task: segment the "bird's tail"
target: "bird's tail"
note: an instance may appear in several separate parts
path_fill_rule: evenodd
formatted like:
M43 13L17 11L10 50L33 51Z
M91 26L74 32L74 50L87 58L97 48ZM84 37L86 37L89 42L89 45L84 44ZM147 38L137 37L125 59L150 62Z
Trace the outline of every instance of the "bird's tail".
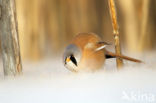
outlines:
M126 56L122 55L120 55L107 51L106 50L105 55L106 59L111 58L120 58L131 61L139 63L144 63L142 61L137 59Z

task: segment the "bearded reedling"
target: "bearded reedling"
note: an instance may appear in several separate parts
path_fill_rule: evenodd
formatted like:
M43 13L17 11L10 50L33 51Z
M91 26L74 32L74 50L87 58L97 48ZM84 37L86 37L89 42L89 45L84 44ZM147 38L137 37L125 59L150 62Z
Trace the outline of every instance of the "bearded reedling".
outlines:
M64 53L63 60L65 67L70 70L74 72L83 71L92 71L99 70L104 64L106 59L111 58L116 58L116 57L124 59L135 62L141 63L142 61L126 56L122 55L118 55L114 53L110 52L105 49L105 47L109 45L108 43L101 41L101 40L96 34L92 33L81 33L77 35L76 35L70 43L66 48Z

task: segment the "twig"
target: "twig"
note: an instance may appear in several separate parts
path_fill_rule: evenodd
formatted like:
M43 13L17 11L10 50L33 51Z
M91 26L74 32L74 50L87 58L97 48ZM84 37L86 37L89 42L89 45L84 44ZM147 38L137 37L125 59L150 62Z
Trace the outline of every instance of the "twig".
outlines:
M108 0L110 13L112 21L113 31L113 33L115 41L115 50L117 55L121 55L121 51L119 37L119 29L117 21L116 11L115 6L114 0ZM120 58L116 58L117 67L118 69L122 67L123 65L123 60Z

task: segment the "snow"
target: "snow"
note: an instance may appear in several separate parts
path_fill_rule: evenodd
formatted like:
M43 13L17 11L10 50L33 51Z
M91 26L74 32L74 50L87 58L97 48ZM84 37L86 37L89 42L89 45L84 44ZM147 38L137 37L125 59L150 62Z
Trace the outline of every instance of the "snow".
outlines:
M53 58L55 59L48 58L39 62L23 61L23 73L21 76L11 77L3 77L2 72L2 63L0 63L1 72L0 79L0 103L155 103L156 101L156 63L155 65L156 59L156 54L152 53L145 53L144 55L138 56L132 56L140 58L146 63L144 64L138 64L130 62L125 61L125 67L117 72L115 65L115 59L107 60L105 65L103 69L99 71L92 73L73 73L67 70L63 65L61 58Z

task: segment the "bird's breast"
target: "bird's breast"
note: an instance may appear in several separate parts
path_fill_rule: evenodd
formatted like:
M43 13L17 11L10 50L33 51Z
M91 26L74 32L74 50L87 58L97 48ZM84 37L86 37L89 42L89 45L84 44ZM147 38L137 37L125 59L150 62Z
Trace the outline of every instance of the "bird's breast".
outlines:
M104 50L97 51L89 50L84 50L82 54L82 57L79 65L79 69L84 70L88 70L86 71L90 70L88 71L92 70L91 71L97 70L101 68L102 68L103 65L105 61Z

